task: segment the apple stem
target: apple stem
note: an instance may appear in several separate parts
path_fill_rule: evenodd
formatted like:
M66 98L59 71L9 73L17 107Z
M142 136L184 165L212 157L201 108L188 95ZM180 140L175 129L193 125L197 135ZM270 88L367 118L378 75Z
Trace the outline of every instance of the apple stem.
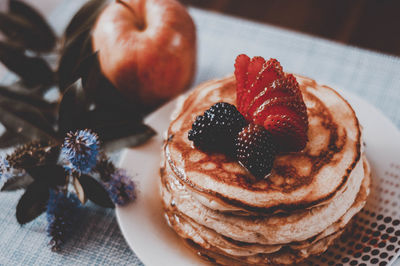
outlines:
M131 14L132 13L135 20L134 22L137 27L142 30L144 30L145 26L145 25L144 21L140 20L138 14L137 16L137 12L129 5L123 1L121 0L116 0L116 3L119 4L123 5L125 7L130 10Z

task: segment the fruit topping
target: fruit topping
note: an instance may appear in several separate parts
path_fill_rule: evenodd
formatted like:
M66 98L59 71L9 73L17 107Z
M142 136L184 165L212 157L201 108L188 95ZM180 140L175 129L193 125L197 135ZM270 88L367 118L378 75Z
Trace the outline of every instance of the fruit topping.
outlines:
M279 151L288 152L301 150L305 147L307 140L308 120L306 107L297 80L293 75L284 73L280 64L276 59L271 59L266 61L261 57L254 57L250 60L249 56L243 55L239 55L236 60L235 65L235 74L237 82L237 101L238 109L248 122L257 124L263 127L270 132L276 143Z
M239 133L235 143L237 160L246 168L258 179L262 179L266 178L271 171L275 157L277 153L276 145L274 144L273 139L270 133L261 126L254 124L250 124L246 127Z
M234 155L234 145L237 134L247 123L245 119L236 108L235 106L224 102L220 102L215 104L202 115L198 116L193 124L191 129L188 134L189 140L193 141L194 145L199 148L207 151L222 152L228 155Z
M275 59L265 60L261 57L255 57L251 59L246 55L242 54L236 58L235 67L237 106L222 102L216 104L196 118L188 135L189 140L193 141L195 146L206 151L220 152L237 159L239 163L243 166L257 179L263 179L267 178L272 169L275 158L278 152L290 152L302 150L305 146L307 141L308 121L307 111L298 82L293 75L284 73L280 63Z

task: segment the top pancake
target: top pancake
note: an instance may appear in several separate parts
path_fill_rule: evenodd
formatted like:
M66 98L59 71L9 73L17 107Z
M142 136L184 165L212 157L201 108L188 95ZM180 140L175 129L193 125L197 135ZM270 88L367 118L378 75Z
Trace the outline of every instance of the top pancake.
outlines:
M236 104L236 86L234 77L230 76L223 79L210 81L199 86L183 101L178 105L169 128L165 148L165 156L175 174L193 190L222 204L248 211L260 213L267 213L279 211L291 211L315 206L328 202L341 193L346 188L348 177L360 159L361 153L361 136L360 127L356 116L350 105L334 90L326 86L318 85L314 80L296 75L307 108L309 123L308 137L309 141L305 149L301 152L282 154L277 156L271 173L268 179L252 183L253 178L250 173L235 161L222 154L204 152L194 147L188 139L187 135L196 116L200 115L212 105L221 101Z

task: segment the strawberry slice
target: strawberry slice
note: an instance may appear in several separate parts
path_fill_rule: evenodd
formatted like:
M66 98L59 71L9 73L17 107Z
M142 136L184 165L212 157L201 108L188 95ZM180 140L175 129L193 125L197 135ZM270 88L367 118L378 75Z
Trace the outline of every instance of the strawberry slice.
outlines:
M264 63L265 65L265 60L261 57L253 57L250 62L248 66L247 73L247 79L246 88L243 95L242 94L242 99L241 104L238 109L247 120L248 116L246 112L247 108L249 104L256 95L256 92L252 90L253 87L256 80L263 68Z
M285 74L284 77L275 80L271 86L277 90L284 91L291 95L296 95L301 98L302 98L302 95L300 91L299 85L295 77L291 74Z
M262 57L254 57L251 59L245 55L239 55L236 60L235 67L235 74L237 81L237 101L238 109L243 116L250 122L263 126L273 135L281 151L299 151L305 147L307 140L308 121L307 110L296 78L291 74L285 74L279 62L275 59L271 59L266 62Z
M252 121L257 124L263 125L265 119L268 115L273 114L287 114L294 117L295 116L301 118L306 124L306 112L305 108L298 99L294 96L287 96L285 97L277 97L271 98L264 102L262 106L261 104L258 109L254 112Z
M256 80L262 71L265 64L265 59L259 56L257 56L252 58L248 67L248 88L250 88L255 85L254 84Z
M246 55L242 54L238 56L237 57L235 63L235 75L237 83L237 105L239 110L240 110L241 102L247 86L247 73L248 67L250 63L250 58Z
M283 77L284 73L283 74L282 68L279 62L275 59L271 59L264 64L262 69L257 77L255 81L250 88L253 95L255 95L246 108L245 113L251 118L255 108L263 102L264 95L269 93L273 89L271 86L274 81Z
M278 102L283 105L286 101L290 100L294 100L295 98L291 96L287 93L282 91L271 91L267 89L262 92L255 98L254 98L252 102L249 106L249 110L247 111L252 121L255 121L256 117L259 117L262 112L263 114L263 110L269 106L271 104L273 104ZM265 99L268 98L267 100Z
M306 108L303 101L297 100L293 100L294 96L288 98L274 98L267 106L260 115L259 117L265 119L258 119L254 122L258 124L263 123L264 128L268 130L274 137L279 146L278 149L284 152L303 150L308 139L307 137L308 121L306 110Z
M271 115L268 115L264 122L264 128L271 133L275 141L278 145L278 149L283 152L299 151L305 148L308 139L307 134L306 126L304 122L300 119L296 117L284 114L275 114Z

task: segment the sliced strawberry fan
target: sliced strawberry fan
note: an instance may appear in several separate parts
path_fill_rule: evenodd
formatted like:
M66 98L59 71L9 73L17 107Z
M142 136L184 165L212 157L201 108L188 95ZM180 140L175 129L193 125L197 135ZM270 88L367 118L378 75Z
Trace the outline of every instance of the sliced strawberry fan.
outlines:
M236 58L235 67L235 74L237 82L237 107L240 112L250 123L254 123L262 126L272 134L278 146L280 151L286 152L303 150L306 145L307 140L308 120L306 107L296 78L291 74L284 73L280 63L275 59L271 59L266 61L261 57L254 57L251 59L246 55L242 54Z

